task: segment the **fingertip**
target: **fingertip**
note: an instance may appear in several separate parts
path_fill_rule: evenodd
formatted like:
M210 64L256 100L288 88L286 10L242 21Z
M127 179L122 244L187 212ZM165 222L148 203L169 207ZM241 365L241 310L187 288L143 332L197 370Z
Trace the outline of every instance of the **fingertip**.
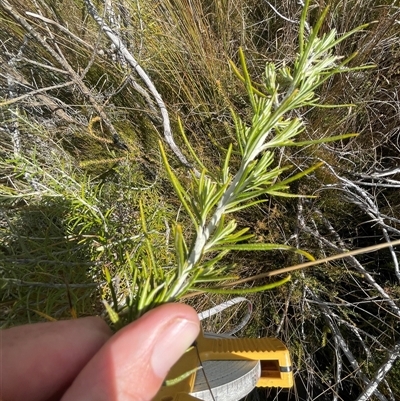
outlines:
M154 373L162 380L164 380L172 366L174 365L183 354L193 343L196 339L200 330L198 317L193 315L191 312L182 310L185 312L184 316L174 318L163 330L157 338L151 357L151 365Z
M127 326L115 334L89 363L76 379L62 400L67 401L95 401L130 401L134 400L149 401L156 395L168 371L197 337L200 328L200 324L196 312L189 306L181 304L167 304L156 308L143 316L137 321Z

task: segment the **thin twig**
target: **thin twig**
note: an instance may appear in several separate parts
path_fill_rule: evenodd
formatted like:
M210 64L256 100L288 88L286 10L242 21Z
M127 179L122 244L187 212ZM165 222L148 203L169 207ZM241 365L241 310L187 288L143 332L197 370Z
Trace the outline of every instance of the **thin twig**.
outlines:
M400 341L389 351L387 357L385 361L378 370L375 375L372 381L370 381L366 388L363 392L357 399L357 401L365 401L369 400L371 396L377 392L377 388L381 381L385 378L386 374L390 371L396 361L400 356Z
M24 13L31 17L39 19L46 23L51 24L55 26L62 32L66 34L72 38L72 39L78 43L82 44L84 46L88 49L92 51L94 50L93 46L83 40L78 36L74 34L66 28L60 24L55 21L38 14L27 11Z
M30 91L29 93L4 101L0 103L0 107L8 106L12 104L16 103L26 98L49 91L54 89L58 89L73 85L76 82L70 81L65 83L39 89Z

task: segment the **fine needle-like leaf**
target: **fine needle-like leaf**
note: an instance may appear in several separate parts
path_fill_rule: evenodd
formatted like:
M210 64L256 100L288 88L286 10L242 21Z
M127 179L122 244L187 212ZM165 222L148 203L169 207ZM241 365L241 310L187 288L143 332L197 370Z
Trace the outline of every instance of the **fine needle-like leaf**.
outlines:
M214 287L207 287L199 289L193 287L189 290L210 293L230 295L244 295L249 293L253 293L260 292L277 288L285 284L292 279L289 274L287 277L281 280L271 283L266 284L262 286L255 287L251 287L240 289L230 289Z
M188 196L171 169L161 141L160 140L159 144L162 157L166 171L173 186L176 192L186 211L190 217L195 226L197 226L198 222L194 214L188 204L187 201Z

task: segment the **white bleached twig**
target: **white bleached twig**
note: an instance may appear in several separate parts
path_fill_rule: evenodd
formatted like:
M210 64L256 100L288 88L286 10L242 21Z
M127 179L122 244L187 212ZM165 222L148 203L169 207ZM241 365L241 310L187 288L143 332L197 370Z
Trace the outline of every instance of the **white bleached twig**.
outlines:
M150 78L129 51L122 41L107 24L97 11L91 0L84 0L89 13L99 26L100 28L112 42L129 64L137 73L144 82L156 101L162 116L164 132L164 137L171 149L178 158L182 164L191 169L193 169L193 167L186 158L176 144L172 134L168 112L165 104L160 94Z

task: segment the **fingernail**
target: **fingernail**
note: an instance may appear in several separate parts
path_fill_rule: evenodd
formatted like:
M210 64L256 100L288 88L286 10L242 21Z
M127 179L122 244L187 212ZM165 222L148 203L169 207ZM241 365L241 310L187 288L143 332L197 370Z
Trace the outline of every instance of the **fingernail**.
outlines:
M162 329L158 338L151 357L151 363L154 373L159 377L164 379L170 369L175 363L192 344L197 338L199 331L199 323L180 318L169 323L167 327Z

